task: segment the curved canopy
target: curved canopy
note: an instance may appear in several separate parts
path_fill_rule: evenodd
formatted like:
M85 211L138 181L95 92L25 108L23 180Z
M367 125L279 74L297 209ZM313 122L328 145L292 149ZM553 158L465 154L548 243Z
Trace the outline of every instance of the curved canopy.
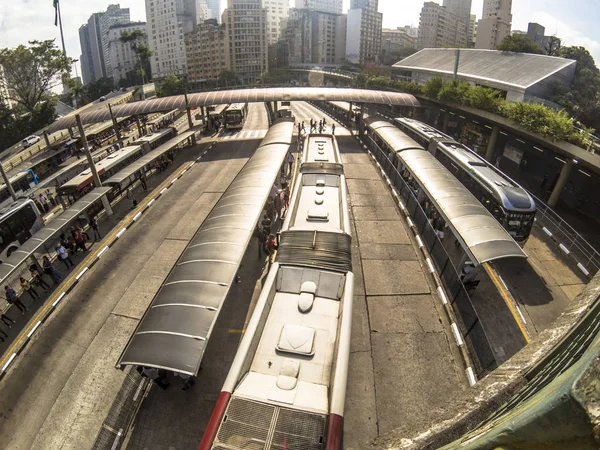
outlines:
M267 199L292 141L293 121L287 121L273 125L261 145L232 182L198 230L155 296L120 357L117 366L136 365L166 369L195 376L198 372L205 349L218 316L233 281Z
M481 203L430 153L422 150L407 150L397 154L407 168L425 191L438 211L452 230L455 236L464 242L463 247L473 262L479 264L497 259L509 257L516 257L527 258L526 254L519 245Z
M181 95L135 102L112 107L114 116L119 117L185 108L187 106L195 107L213 105L250 102L248 103L275 101L323 101L327 100L363 103L371 103L410 106L421 106L412 94L358 89L297 87L295 88L264 88L217 91L210 91L188 95L188 105L186 105L185 95ZM101 122L111 119L108 107L80 114L83 124ZM76 126L76 120L74 115L59 119L47 128L49 133Z

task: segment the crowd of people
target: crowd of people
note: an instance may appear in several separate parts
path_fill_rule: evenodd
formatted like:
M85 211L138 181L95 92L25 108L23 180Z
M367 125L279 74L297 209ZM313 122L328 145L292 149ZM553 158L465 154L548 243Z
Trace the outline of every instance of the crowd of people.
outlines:
M318 133L327 133L327 122L325 117L318 121L311 118L309 124L309 133L316 133L318 130ZM297 123L298 136L308 133L306 131L306 126L305 121ZM331 134L335 135L335 123L331 123Z
M57 198L55 198L53 193L48 189L46 189L45 193L39 193L37 198L33 197L32 198L38 209L41 214L46 214L50 212L54 207L58 206L59 202Z

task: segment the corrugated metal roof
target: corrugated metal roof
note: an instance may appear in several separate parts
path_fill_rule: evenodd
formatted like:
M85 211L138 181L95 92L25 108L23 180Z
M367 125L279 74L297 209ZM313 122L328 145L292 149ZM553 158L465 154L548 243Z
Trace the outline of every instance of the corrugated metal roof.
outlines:
M196 376L215 322L235 276L268 196L289 148L292 139L293 121L285 121L272 126L261 145L236 177L195 234L154 298L119 359L117 366L136 365L162 368Z
M443 166L428 152L421 150L406 150L397 155L414 175L420 185L427 191L429 197L454 234L460 236L466 245L466 250L474 262L479 264L497 259L509 257L518 257L527 258L526 254L502 226L476 198Z
M421 106L413 95L402 93L355 89L319 88L301 87L303 88L265 88L202 92L188 95L189 106L197 106L218 105L245 102L290 101L318 101L333 100L364 103L375 103L397 105ZM118 117L179 109L186 107L184 95L174 96L129 103L112 107L113 114ZM81 113L81 119L84 124L102 122L110 119L108 108L103 108L86 113ZM76 122L75 115L59 119L48 127L49 133L75 126Z
M411 148L418 149L422 149L422 147L404 133L400 132L394 124L375 116L376 117L366 118L365 122L368 126L377 131L381 138L385 140L394 151L402 151Z
M0 265L0 276L2 282L14 272L18 268L35 252L41 247L55 239L98 199L103 195L110 191L111 187L102 187L94 189L73 204L66 210L26 241Z
M458 77L472 81L485 81L489 84L495 84L524 90L563 69L576 64L576 61L552 56L522 53L505 52L493 50L467 49L460 49ZM393 65L395 69L418 71L443 75L453 75L456 54L454 49L424 49Z
M104 182L104 184L110 186L121 183L133 174L145 166L152 163L164 154L178 145L182 142L189 138L197 132L201 130L201 126L184 132L166 142L130 164L109 179ZM136 143L140 143L139 139Z

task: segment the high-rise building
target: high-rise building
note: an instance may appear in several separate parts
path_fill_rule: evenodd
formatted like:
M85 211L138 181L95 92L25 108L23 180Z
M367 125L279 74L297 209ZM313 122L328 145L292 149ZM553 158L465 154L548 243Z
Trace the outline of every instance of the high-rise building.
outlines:
M414 27L410 25L406 25L402 27L397 27L397 30L405 32L408 36L415 38L419 37L418 36L418 27Z
M268 71L268 48L267 25L267 10L262 7L262 0L228 0L228 6L223 13L222 20L226 27L227 39L227 51L231 70L246 83L255 83L263 73Z
M198 0L146 0L146 8L148 43L153 53L150 59L153 78L160 79L172 74L183 76L187 73L186 52L184 34L195 30L199 22L203 20L205 10L202 3Z
M464 20L448 11L446 8L434 2L426 2L423 6L420 16L419 32L417 42L417 49L446 47L450 46L455 47L467 47L467 39L466 28Z
M317 11L330 13L335 14L343 14L343 0L295 0L295 9L307 9Z
M0 65L0 102L8 109L12 109L12 103L10 99L9 100L10 95L7 81L5 76L4 69L2 65Z
M267 27L268 41L269 45L275 44L278 40L281 34L281 24L282 20L288 17L289 4L289 0L262 0L262 7L267 10Z
M416 49L417 43L415 37L409 35L401 28L394 29L390 29L384 28L382 31L382 48L385 42L390 48L388 49L395 48L399 49L402 48L412 48Z
M122 32L131 32L138 30L146 34L146 22L136 22L128 24L115 25L109 29L108 37L109 43L109 49L112 71L113 80L117 83L122 79L127 79L127 73L138 69L138 59L132 48L132 43L122 43L120 40ZM147 36L137 41L138 44L144 45L148 46Z
M83 80L84 85L104 77L112 78L112 70L108 45L109 47L108 31L112 26L120 24L125 24L130 22L130 17L129 8L122 8L118 5L108 5L107 11L92 14L88 20L87 24L80 27L79 32L81 51L81 64Z
M496 46L506 37L510 35L511 31L512 13L511 15L512 0L484 0L483 14L477 25L477 35L475 47L479 49L496 49Z
M477 20L475 14L471 14L470 16L469 35L468 33L467 45L470 49L475 47L476 35Z
M346 59L354 63L361 64L370 61L378 61L381 49L382 14L378 12L378 0L351 0L350 9L347 15L346 54Z
M185 35L185 36L188 82L192 85L200 85L206 80L218 78L222 71L230 70L229 61L227 54L227 47L226 30L224 25L219 25L215 19L209 19L198 25L196 30Z
M443 0L443 6L451 13L459 17L465 22L466 26L466 32L467 36L470 36L470 27L471 5L471 0Z
M317 65L340 65L345 57L346 21L346 16L341 14L335 14L312 10L295 8L290 10L289 17L284 23L282 30L282 36L278 44L280 55L283 50L286 65L312 64Z

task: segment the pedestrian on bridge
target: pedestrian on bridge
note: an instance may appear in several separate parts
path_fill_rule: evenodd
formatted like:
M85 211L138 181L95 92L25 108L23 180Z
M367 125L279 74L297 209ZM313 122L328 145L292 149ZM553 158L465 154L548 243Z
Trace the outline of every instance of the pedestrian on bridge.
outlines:
M335 135L335 125L336 124L332 123L332 135Z
M5 293L7 302L12 305L14 304L21 312L23 316L27 310L28 312L28 309L21 301L17 295L15 290L9 286L7 284L5 287Z
M40 298L39 294L37 292L30 282L23 277L20 277L20 283L24 291L28 293L32 299L34 301L35 301Z

